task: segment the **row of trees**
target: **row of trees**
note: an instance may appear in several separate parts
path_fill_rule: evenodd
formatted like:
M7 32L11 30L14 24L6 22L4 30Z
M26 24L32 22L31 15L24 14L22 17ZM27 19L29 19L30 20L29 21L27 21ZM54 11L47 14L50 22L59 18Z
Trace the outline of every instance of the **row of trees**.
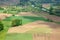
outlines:
M49 10L50 11L49 14L53 15L60 16L60 6L51 6ZM54 7L55 7L55 8L54 9Z

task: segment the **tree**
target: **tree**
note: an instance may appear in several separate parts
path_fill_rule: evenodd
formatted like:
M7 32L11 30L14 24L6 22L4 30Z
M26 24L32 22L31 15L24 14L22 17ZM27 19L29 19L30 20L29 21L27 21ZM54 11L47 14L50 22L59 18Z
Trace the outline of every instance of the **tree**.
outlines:
M13 20L12 21L12 27L22 25L22 19L15 19Z
M49 12L52 16L53 14L53 8L54 7L50 6Z
M20 0L20 5L24 6L28 4L29 0Z
M2 31L4 27L2 21L0 21L0 31Z

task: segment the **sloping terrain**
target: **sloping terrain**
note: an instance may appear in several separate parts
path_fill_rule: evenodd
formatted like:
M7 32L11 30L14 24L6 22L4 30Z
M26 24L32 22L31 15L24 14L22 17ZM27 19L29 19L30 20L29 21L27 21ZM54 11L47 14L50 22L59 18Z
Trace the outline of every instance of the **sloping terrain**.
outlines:
M60 17L55 16L53 15L49 15L49 14L45 12L37 13L26 12L22 12L22 13L17 14L20 16L32 16L41 17L41 16L48 19L55 21L53 22L48 22L40 21L40 20L26 24L21 26L15 27L10 28L7 33L9 34L10 33L32 33L33 35L33 40L60 40L59 36L60 38L60 24L54 23L55 22L60 22Z
M22 33L26 32L34 28L39 27L48 27L55 30L55 27L57 30L60 26L60 25L52 22L46 22L42 21L44 22L40 21L35 21L37 22L28 23L28 24L17 27L10 28L8 32L9 33L15 32L16 34L16 32L19 33L21 32ZM60 17L55 16L53 15L49 15L49 14L45 12L41 12L40 14L38 13L25 12L20 13L17 15L21 16L36 16L40 17L40 15L45 18L47 18L56 22L59 22L60 21ZM44 13L45 13L45 14L44 15ZM18 29L19 29L19 30L18 31ZM54 32L55 32L55 31L54 30Z
M49 40L53 40L51 39L56 40L58 39L59 40L60 38L59 39L60 35L60 24L59 24L52 22L47 22L39 20L38 20L34 22L31 22L27 24L20 26L8 28L10 29L8 30L7 34L14 33L32 33L33 35L33 40L46 40L44 39ZM36 17L34 16L38 17L42 17L52 20L56 22L60 22L60 17L55 16L53 15L49 15L49 14L45 12L37 13L26 12L22 12L22 13L17 14L17 16L23 16L21 17L26 16L32 16ZM1 13L0 18L5 18L11 16L11 14L2 14ZM45 34L41 34L40 36L40 33L47 33ZM38 28L38 29L37 30L37 28ZM40 31L40 29L41 29L41 30ZM35 33L36 33L36 34L35 35ZM45 36L44 37L44 35L45 35ZM52 37L53 37L53 38L52 39Z
M52 32L58 32L58 31L55 31L56 29L58 29L60 26L59 24L51 23L52 22L36 21L36 22L28 23L29 24L23 25L23 26L13 27L8 30L8 33L26 33L26 32L31 30L35 28L41 28L42 27L42 28L45 28L46 27L47 28L47 27L49 28L52 29L50 31L51 34ZM47 29L48 30L48 29ZM54 30L54 31L53 31Z

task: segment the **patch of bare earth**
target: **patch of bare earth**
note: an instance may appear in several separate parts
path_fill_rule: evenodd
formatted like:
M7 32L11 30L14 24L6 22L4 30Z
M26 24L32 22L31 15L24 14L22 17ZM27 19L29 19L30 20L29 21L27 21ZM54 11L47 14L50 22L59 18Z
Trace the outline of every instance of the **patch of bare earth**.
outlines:
M0 13L0 20L2 20L8 17L12 16L12 14Z

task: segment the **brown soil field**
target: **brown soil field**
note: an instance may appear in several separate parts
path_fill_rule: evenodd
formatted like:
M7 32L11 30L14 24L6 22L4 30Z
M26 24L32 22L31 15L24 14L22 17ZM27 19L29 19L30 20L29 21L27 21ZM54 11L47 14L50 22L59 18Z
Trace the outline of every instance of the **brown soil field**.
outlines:
M8 17L12 16L12 14L0 13L0 20L2 20L6 18L7 17Z

